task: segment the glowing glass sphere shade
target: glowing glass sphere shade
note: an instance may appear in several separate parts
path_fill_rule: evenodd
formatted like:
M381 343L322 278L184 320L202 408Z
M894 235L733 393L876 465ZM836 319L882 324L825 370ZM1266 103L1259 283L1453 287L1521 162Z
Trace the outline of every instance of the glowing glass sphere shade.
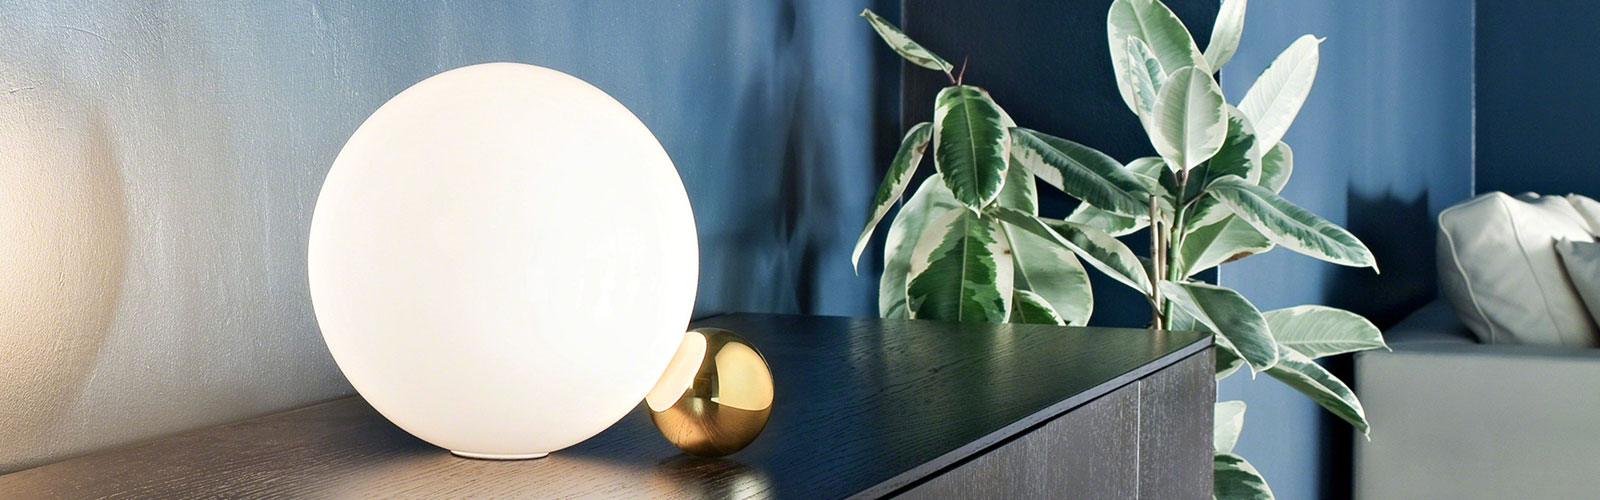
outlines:
M556 70L522 64L496 63L459 68L426 79L389 100L355 131L327 174L311 223L308 256L309 282L316 315L331 354L352 385L375 408L402 429L459 455L481 458L532 458L570 446L605 430L636 406L659 378L684 337L696 289L698 253L691 207L676 170L656 138L628 109L596 87Z

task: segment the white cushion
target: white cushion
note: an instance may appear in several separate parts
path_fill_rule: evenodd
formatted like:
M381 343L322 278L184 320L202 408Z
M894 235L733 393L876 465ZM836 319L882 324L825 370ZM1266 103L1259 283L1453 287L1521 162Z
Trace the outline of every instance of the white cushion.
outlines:
M1600 202L1584 196L1575 194L1569 194L1565 197L1573 206L1575 210L1583 219L1586 222L1588 230L1591 236L1600 236Z
M1591 318L1600 317L1600 243L1566 240L1560 240L1555 246L1563 264L1564 268L1590 313Z
M1567 199L1556 196L1541 197L1530 193L1515 198L1499 192L1485 194L1441 212L1439 216L1438 263L1442 290L1466 325L1484 342L1579 347L1595 347L1600 332L1569 278L1554 246L1561 239L1583 242L1594 242L1586 222Z

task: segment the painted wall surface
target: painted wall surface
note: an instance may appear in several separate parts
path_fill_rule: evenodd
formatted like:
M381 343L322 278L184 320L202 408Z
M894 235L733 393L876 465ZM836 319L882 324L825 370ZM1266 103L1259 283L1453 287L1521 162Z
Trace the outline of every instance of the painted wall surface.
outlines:
M1325 37L1316 84L1285 140L1295 151L1295 170L1282 196L1348 228L1371 248L1383 273L1339 267L1280 249L1221 267L1220 283L1236 288L1263 310L1313 303L1332 305L1362 313L1384 328L1435 296L1433 222L1439 211L1470 196L1472 189L1472 128L1473 18L1471 3L1454 0L1397 1L1383 0L1266 0L1250 2L1241 49L1224 73L1223 88L1230 102L1237 102L1278 53L1302 33ZM1349 494L1349 451L1353 437L1348 427L1290 388L1272 380L1236 375L1220 384L1218 399L1242 399L1248 403L1246 427L1237 449L1265 474L1279 498L1347 498ZM1329 368L1350 381L1346 359L1333 359ZM1385 422L1374 421L1370 438L1384 440Z
M1575 193L1600 198L1600 176L1593 158L1600 154L1600 134L1592 124L1600 109L1600 99L1595 98L1595 82L1600 80L1600 48L1593 40L1593 24L1600 19L1600 1L1565 0L1536 2L1476 1L1477 17L1477 192L1503 191L1514 194L1530 191L1551 194Z
M675 2L591 1L457 3L453 2L273 1L197 2L71 1L0 4L0 190L0 473L92 449L295 406L350 393L318 334L307 292L305 258L307 227L321 180L348 135L387 98L431 74L472 63L512 60L549 66L586 79L626 104L655 132L681 171L698 221L702 260L696 317L734 310L874 315L876 271L851 274L848 255L872 189L879 128L893 132L893 83L875 37L856 16L866 1Z

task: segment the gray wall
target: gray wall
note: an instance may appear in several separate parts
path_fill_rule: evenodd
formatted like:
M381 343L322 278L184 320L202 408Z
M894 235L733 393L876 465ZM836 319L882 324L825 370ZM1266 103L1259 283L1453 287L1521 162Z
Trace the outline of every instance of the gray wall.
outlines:
M855 15L866 0L737 2L693 1L406 2L298 1L181 2L80 0L0 4L0 262L0 473L91 449L305 404L350 392L318 335L307 292L304 260L307 226L320 182L343 142L370 112L406 86L443 70L478 62L517 61L554 67L590 81L627 105L657 134L681 171L700 227L702 274L696 316L734 310L874 315L876 270L851 274L847 256L872 187L879 128L892 131L894 81L885 78L878 43Z
M1550 194L1576 193L1600 198L1600 178L1594 158L1600 155L1600 131L1593 125L1600 110L1600 99L1596 99L1596 83L1600 81L1600 45L1594 41L1594 26L1600 19L1600 1L1572 0L1526 2L1492 1L1477 2L1477 164L1478 192L1503 191L1513 194L1529 191Z
M1306 104L1284 140L1295 150L1295 170L1282 195L1351 230L1373 250L1382 274L1331 265L1281 249L1222 266L1219 281L1237 289L1263 310L1314 303L1343 307L1365 315L1384 328L1435 296L1433 221L1439 211L1472 195L1472 134L1473 12L1470 0L1267 0L1250 2L1242 46L1224 76L1223 87L1230 100L1237 100L1283 48L1305 32L1325 37L1317 79ZM1238 450L1265 474L1279 498L1348 498L1350 449L1354 437L1348 427L1290 388L1269 379L1236 375L1219 385L1219 400L1242 399L1250 406ZM1346 359L1333 359L1329 367L1350 382ZM1384 440L1387 426L1381 420L1372 422L1371 439Z

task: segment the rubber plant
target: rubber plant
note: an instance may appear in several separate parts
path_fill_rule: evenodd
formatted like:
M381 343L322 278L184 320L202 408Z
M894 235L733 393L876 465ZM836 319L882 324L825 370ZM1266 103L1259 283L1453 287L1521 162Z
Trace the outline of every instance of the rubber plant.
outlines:
M1319 39L1307 34L1290 44L1256 80L1236 106L1227 102L1214 75L1231 59L1241 39L1246 0L1223 0L1207 48L1202 52L1182 22L1159 0L1114 0L1108 15L1108 40L1119 94L1143 125L1157 156L1135 159L1125 166L1087 147L1014 126L982 91L956 84L940 94L934 124L913 126L878 193L857 251L906 186L931 132L935 137L935 164L942 176L930 177L904 205L889 230L880 300L882 315L967 321L1027 320L1035 302L1088 316L1087 308L1030 299L1038 291L1083 278L1080 260L1145 295L1151 304L1153 329L1210 331L1215 334L1218 382L1247 366L1252 377L1263 372L1303 393L1366 436L1370 427L1360 402L1348 386L1313 361L1320 357L1386 347L1377 328L1358 314L1315 304L1262 312L1235 290L1194 280L1195 275L1220 264L1281 247L1335 264L1378 269L1370 250L1348 231L1278 196L1293 170L1293 150L1281 141L1309 93L1317 69ZM1245 403L1229 400L1215 404L1214 497L1224 499L1273 499L1268 483L1247 460L1232 452L1243 425ZM967 130L943 124L949 95L975 95L996 118L985 124L983 146L992 152L985 162L963 162L978 141L961 141L947 153L938 140ZM913 63L950 74L952 66L870 12L862 13L894 49ZM1064 221L1040 217L1032 194L1034 176L1084 201ZM1152 258L1141 260L1114 238L1149 228ZM1036 252L1015 252L1009 267L1002 256L1007 248L1029 250L1017 242L1038 243ZM990 179L983 191L992 198L972 197L972 178ZM983 301L986 314L962 314L969 301ZM975 168L985 175L946 171L950 168ZM1090 293L1085 283L1074 294Z
M944 73L951 83L935 97L933 121L911 125L870 205L867 222L851 256L857 264L876 227L902 196L931 145L935 173L924 180L897 213L889 228L880 291L880 312L883 316L969 322L1009 322L1086 325L1094 304L1087 275L1077 255L1091 255L1090 265L1137 266L1137 256L1105 231L1066 221L1050 221L1050 229L1039 231L1005 222L1004 214L1017 214L1038 225L1037 179L1080 199L1092 200L1103 212L1132 220L1147 218L1148 187L1120 163L1092 148L1018 126L984 89L964 83L955 66L918 44L882 17L866 9L861 14L894 51L915 65ZM1145 275L1134 275L1128 283L1146 290L1151 286Z
M1370 426L1358 399L1348 386L1312 360L1320 357L1386 347L1377 328L1358 314L1319 305L1306 305L1262 312L1235 290L1196 281L1192 276L1223 263L1280 247L1339 265L1377 268L1373 255L1355 235L1278 195L1293 171L1293 151L1282 140L1309 93L1318 65L1320 38L1303 35L1277 56L1235 105L1227 103L1214 75L1232 58L1241 38L1247 0L1223 0L1208 45L1202 53L1183 23L1159 0L1114 0L1108 15L1108 41L1120 96L1141 121L1158 156L1133 160L1127 170L1156 185L1150 205L1154 218L1130 219L1088 200L1065 219L1121 235L1149 227L1154 249L1146 271L1157 286L1142 290L1154 306L1153 323L1156 328L1215 332L1218 381L1247 365L1252 376L1263 373L1299 391L1367 436ZM1214 496L1220 499L1271 499L1271 489L1252 465L1232 451L1242 427L1245 404L1238 400L1215 404ZM1003 212L1001 219L1027 219L1027 214Z

